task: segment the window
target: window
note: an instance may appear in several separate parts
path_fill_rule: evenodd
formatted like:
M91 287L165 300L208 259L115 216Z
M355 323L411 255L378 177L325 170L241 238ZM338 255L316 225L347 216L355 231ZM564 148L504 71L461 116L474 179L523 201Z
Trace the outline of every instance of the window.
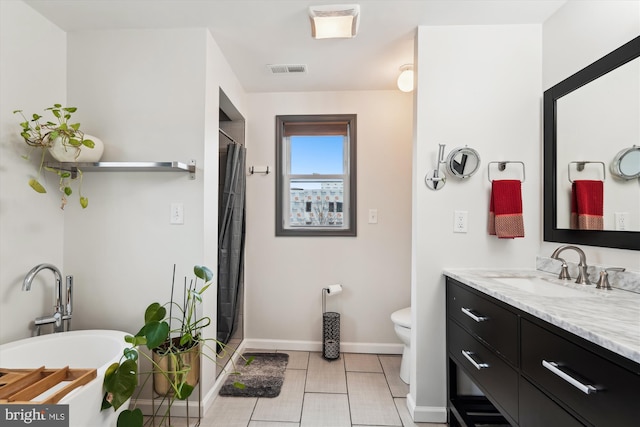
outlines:
M276 236L356 236L356 115L292 115L276 117Z

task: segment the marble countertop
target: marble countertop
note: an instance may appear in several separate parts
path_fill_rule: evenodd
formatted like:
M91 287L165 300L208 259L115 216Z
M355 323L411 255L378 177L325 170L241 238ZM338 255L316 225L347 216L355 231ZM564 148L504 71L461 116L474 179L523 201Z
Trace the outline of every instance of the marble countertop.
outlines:
M443 274L534 316L638 363L640 363L640 294L619 289L615 289L608 291L595 289L595 285L587 286L557 279L557 275L537 270L475 269L446 269Z

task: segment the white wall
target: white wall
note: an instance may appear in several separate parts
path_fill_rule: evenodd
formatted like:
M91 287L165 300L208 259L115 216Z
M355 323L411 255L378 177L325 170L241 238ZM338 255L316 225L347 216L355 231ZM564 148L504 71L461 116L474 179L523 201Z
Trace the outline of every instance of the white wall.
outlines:
M543 24L543 90L547 89L615 49L640 34L640 1L569 1ZM640 254L636 251L591 247L584 247L588 263L593 264L623 266L640 272ZM541 255L548 255L559 245L555 243L541 242L540 251ZM570 261L577 261L576 257Z
M268 165L275 170L275 116L289 114L357 114L357 237L275 237L275 174L248 176L247 181L247 227L245 280L246 290L246 339L281 348L312 348L318 350L321 339L321 289L333 283L343 283L344 293L328 298L328 310L341 312L341 339L343 351L401 351L389 317L392 312L410 305L410 249L411 235L410 212L411 113L412 103L411 96L398 91L249 94L248 137L249 145L247 165ZM367 224L369 208L378 208L378 224Z
M412 285L413 323L412 334L415 369L412 374L408 404L416 421L444 422L446 417L445 292L443 269L449 267L484 267L533 268L541 237L541 54L541 27L535 25L505 26L463 26L419 27L416 40L417 84L415 111L416 125L413 146L413 214ZM515 160L525 162L526 180L522 185L525 239L498 239L487 232L490 186L487 176L488 161ZM438 191L429 190L424 184L424 176L434 169L439 144L446 144L446 153L457 147L468 145L478 151L482 162L476 175L464 181L449 177L445 187ZM468 211L468 233L455 235L452 231L454 210ZM519 177L520 169L511 165L515 173L509 177Z
M176 264L177 285L182 286L184 276L191 278L193 264L203 264L215 268L215 259L205 259L203 252L203 166L215 168L217 164L205 165L204 150L204 120L206 56L206 32L202 30L175 30L171 31L134 30L130 31L99 31L68 34L68 56L69 102L81 107L82 123L87 132L99 136L105 143L104 161L197 161L196 180L190 181L187 173L169 172L86 172L82 189L89 199L89 206L85 211L70 205L65 214L65 270L75 275L75 296L74 329L108 328L135 333L143 324L145 306L155 301L165 303L170 297L172 266ZM169 215L171 202L184 203L184 225L169 225ZM204 302L211 305L216 295L207 295Z
M28 185L28 180L37 173L40 156L37 152L29 162L20 157L27 153L26 146L20 136L19 124L23 119L11 112L18 109L24 110L27 117L34 113L44 114L43 110L53 104L66 102L66 34L21 1L0 1L0 118L0 344L30 336L29 325L36 317L53 313L54 297L53 275L48 271L43 272L35 279L31 292L21 292L22 281L27 272L38 263L47 262L63 269L63 212L59 209L60 199L56 180L49 172L44 183L49 192L43 195L35 192Z
M163 303L169 300L172 266L177 265L177 283L182 284L184 277L193 278L192 265L203 264L215 271L217 263L218 90L221 85L238 108L242 108L241 89L214 41L206 30L143 30L69 33L69 101L83 107L83 127L102 138L105 143L104 161L197 161L196 180L190 180L185 172L90 172L85 174L84 190L91 201L87 210L71 209L65 215L65 268L76 275L75 329L112 328L135 332L141 324L145 307L154 300ZM213 325L207 332L212 337L215 333L215 287L204 298L204 313L212 317ZM184 225L169 225L170 206L174 201L184 205ZM214 381L213 369L206 359L203 377L205 394Z
M597 0L583 1L576 0L569 1L546 21L543 25L543 91L551 87L640 34L640 1L634 0Z

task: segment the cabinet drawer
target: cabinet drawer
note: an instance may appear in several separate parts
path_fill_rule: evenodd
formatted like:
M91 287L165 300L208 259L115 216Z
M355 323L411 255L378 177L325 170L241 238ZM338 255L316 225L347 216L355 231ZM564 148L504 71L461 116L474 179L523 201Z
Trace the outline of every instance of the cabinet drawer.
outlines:
M505 412L515 420L518 420L518 373L503 360L496 355L487 347L454 322L449 319L448 326L449 351L451 356L456 362L486 394L489 399L504 413Z
M565 404L578 414L597 427L637 427L640 419L640 375L623 368L612 362L541 327L523 319L521 323L521 335L522 341L521 354L522 372L528 376L545 391Z
M518 325L517 315L484 298L464 289L448 279L447 284L447 309L450 316L508 360L516 367L518 363L518 333L517 329Z
M520 384L520 403L519 412L520 416L519 423L519 427L583 427L584 425L577 420L526 380L521 379Z

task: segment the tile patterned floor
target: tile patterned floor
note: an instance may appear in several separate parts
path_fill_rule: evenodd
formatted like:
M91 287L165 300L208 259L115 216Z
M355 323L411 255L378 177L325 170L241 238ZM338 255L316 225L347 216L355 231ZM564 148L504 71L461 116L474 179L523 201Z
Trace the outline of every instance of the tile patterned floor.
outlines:
M413 423L405 403L409 388L399 377L401 356L397 355L384 355L343 353L337 361L326 361L318 352L283 351L290 356L283 387L279 396L275 398L249 398L218 396L210 410L206 413L201 421L201 427L361 427L382 426L405 427L446 427L446 424ZM187 425L174 417L173 421L176 427Z

